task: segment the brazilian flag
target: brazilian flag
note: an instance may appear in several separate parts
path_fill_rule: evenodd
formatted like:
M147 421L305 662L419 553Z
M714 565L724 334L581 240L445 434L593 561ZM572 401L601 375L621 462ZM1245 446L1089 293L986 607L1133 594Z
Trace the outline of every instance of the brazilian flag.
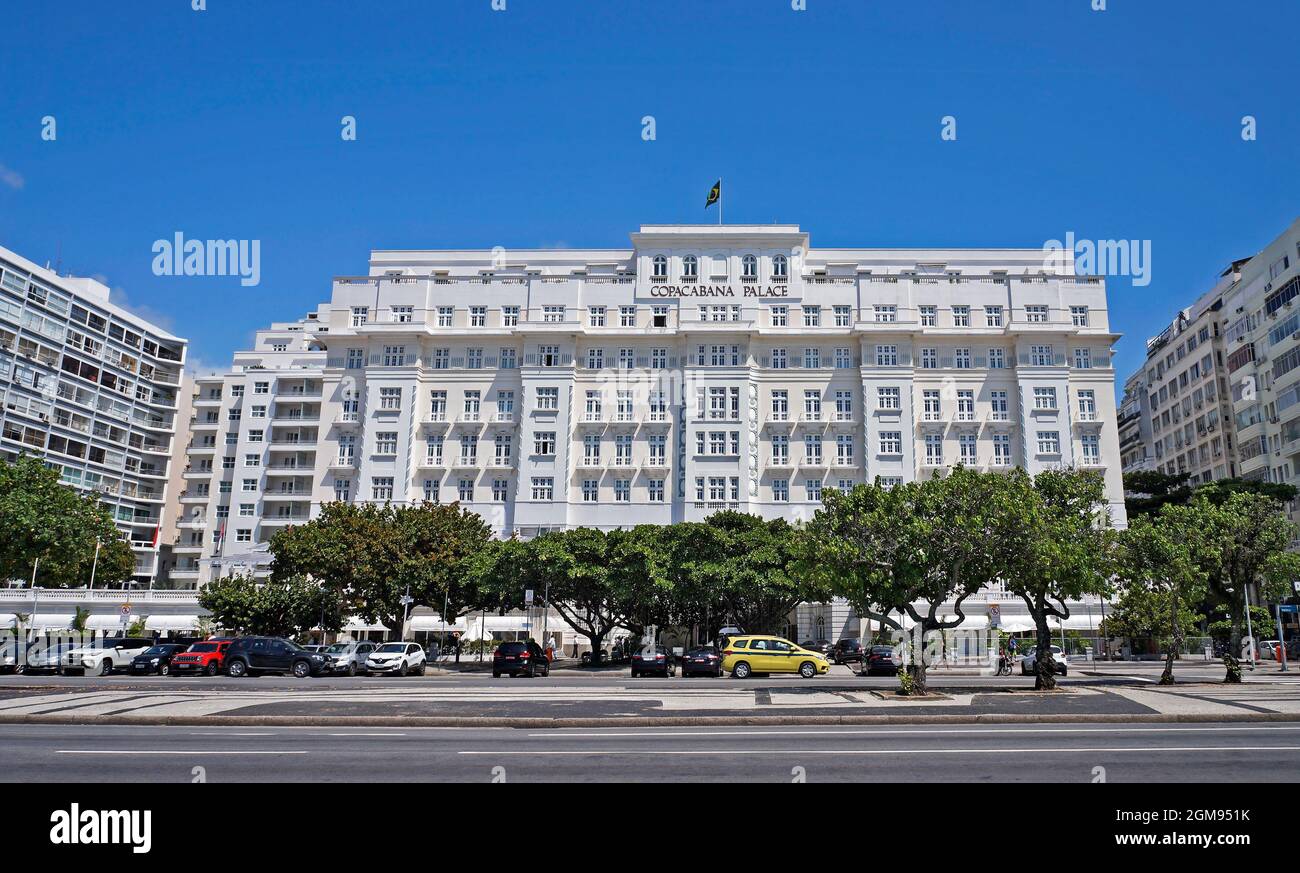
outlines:
M721 178L712 187L707 197L705 207L706 209L715 203L719 202L721 193Z

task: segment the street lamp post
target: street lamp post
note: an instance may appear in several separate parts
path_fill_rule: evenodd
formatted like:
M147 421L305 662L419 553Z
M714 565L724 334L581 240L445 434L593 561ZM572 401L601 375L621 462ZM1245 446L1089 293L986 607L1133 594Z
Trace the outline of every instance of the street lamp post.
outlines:
M409 608L413 600L409 594L409 582L404 594L400 601L404 608L403 621L402 626L398 635L405 639L407 624L409 620Z

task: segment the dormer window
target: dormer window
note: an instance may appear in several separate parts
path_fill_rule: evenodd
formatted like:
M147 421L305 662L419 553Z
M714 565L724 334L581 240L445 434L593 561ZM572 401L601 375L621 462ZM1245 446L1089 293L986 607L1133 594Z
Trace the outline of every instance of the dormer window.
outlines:
M756 257L750 253L742 257L742 280L756 281L758 277L758 262Z
M688 255L683 258L682 277L684 281L696 281L698 277L698 258L693 255Z
M788 260L786 256L778 254L773 259L773 267L772 278L775 280L784 280L788 278Z
M666 256L662 255L656 255L652 261L652 280L657 281L666 281L668 277L668 260Z

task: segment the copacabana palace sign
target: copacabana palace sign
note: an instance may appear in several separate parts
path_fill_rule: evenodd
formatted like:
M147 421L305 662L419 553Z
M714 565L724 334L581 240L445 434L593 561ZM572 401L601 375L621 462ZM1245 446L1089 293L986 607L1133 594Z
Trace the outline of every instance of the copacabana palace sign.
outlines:
M734 297L739 296L751 298L783 298L789 296L789 286L785 284L773 285L741 285L739 295L733 285L726 284L669 285L651 285L649 296L663 298L696 297Z

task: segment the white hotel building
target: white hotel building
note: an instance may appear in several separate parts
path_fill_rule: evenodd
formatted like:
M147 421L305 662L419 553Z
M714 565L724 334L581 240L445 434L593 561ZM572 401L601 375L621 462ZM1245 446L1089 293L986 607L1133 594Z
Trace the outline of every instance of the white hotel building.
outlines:
M237 354L230 372L198 380L174 579L202 581L237 570L266 572L265 544L276 529L310 518L325 501L458 501L484 515L498 535L703 519L721 507L793 520L812 516L824 491L873 480L908 481L960 463L981 469L1091 467L1104 472L1113 521L1125 524L1108 317L1103 280L1075 275L1069 262L1045 266L1042 249L813 249L807 233L792 225L653 225L632 234L630 249L374 251L367 276L336 278L330 301L302 320L258 331L255 349ZM820 619L839 625L848 613L838 608Z

